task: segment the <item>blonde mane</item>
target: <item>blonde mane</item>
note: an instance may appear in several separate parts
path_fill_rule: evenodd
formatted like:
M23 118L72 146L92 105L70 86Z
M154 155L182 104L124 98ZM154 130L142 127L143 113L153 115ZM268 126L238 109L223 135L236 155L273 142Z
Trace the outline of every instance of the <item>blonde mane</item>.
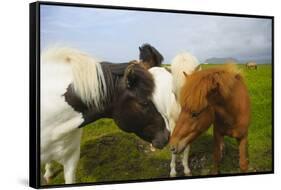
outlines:
M181 93L180 99L180 103L183 108L186 108L192 111L200 111L208 105L207 98L208 93L212 90L214 90L218 87L219 92L221 96L225 98L228 97L231 92L233 86L238 79L243 79L236 65L232 64L228 64L220 66L195 72L187 77Z
M103 101L107 95L107 91L106 84L103 72L99 61L86 54L75 49L64 47L56 47L45 50L41 55L41 63L44 64L52 63L59 64L63 64L70 65L72 69L72 77L74 90L75 92L87 106L96 106L97 110L102 110L103 106Z
M191 54L187 52L183 52L176 55L173 59L171 65L171 71L173 78L173 91L176 95L178 98L180 95L180 91L183 86L185 82L185 77L183 73L184 72L189 75L190 74L195 70L195 68L199 66L199 62L196 57L195 57Z

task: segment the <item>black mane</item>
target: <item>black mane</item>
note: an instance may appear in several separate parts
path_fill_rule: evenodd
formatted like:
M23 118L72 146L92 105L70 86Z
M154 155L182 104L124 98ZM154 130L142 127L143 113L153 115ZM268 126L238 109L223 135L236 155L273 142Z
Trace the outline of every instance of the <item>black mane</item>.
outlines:
M130 63L130 62L119 63L105 62L106 61L102 62L101 63L102 66L108 65L108 67L110 70L112 74L120 76L123 76L124 74L125 69L127 68Z
M146 43L139 47L140 54L139 55L139 59L144 62L150 63L151 68L152 67L155 66L161 66L162 63L164 59L163 57L158 50L149 44L147 43Z

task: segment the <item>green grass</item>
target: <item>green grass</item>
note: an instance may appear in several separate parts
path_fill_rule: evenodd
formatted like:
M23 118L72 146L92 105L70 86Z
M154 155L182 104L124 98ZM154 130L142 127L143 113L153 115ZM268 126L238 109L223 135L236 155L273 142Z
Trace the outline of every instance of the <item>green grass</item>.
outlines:
M149 144L141 140L134 135L123 132L116 126L113 120L107 119L102 119L84 128L81 145L81 156L76 173L77 183L88 182L115 181L126 180L161 178L169 176L170 166L170 152L167 147L162 150L150 151ZM250 164L249 168L250 172L272 171L272 118L272 88L271 84L272 68L268 63L263 65L258 65L258 70L246 70L243 64L239 66L243 71L250 94L252 115L251 124L249 131L249 160ZM209 129L206 133L199 137L191 146L191 151L189 160L189 164L193 175L208 175L212 166L212 153L213 145L212 129ZM239 172L238 155L238 149L236 140L226 137L225 140L225 151L221 166L221 173L226 174ZM51 184L64 184L62 166L55 162L53 166L57 174L53 179ZM183 175L183 169L178 159L177 168L179 176ZM204 68L216 66L214 65L203 65Z

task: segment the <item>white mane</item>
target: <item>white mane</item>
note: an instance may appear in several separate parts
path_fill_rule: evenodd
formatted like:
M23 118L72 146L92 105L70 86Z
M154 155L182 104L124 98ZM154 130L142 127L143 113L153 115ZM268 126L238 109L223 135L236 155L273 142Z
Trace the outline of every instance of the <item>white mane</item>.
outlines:
M175 125L175 121L176 121L180 112L180 107L179 105L176 101L175 94L174 96L172 85L173 85L172 80L172 76L166 69L158 67L154 67L149 69L149 71L152 75L154 79L155 83L155 89L153 93L152 100L159 113L161 114L164 119L166 126L169 131L173 131Z
M199 62L196 57L195 57L191 54L187 52L183 52L185 53L180 53L175 56L172 61L171 66L171 72L173 76L173 90L177 97L178 98L180 94L180 90L184 83L185 79L185 77L183 73L184 72L189 75L190 74L192 73L199 64Z
M179 104L176 100L175 93L174 95L173 88L173 80L172 76L168 71L163 68L158 67L154 67L149 69L149 71L153 76L155 83L155 89L152 98L152 100L159 113L161 114L164 119L166 126L170 132L171 135L174 129L181 110L181 108ZM186 175L190 175L190 169L188 165L188 159L189 155L190 145L187 145L187 146L184 151L184 154L182 158L182 162L184 169L185 176ZM170 172L170 176L175 178L176 174L176 154L172 153L172 157L170 165L171 169Z
M75 93L76 93L87 106L91 106L94 104L98 110L101 110L103 106L102 102L102 98L106 97L107 93L105 80L101 66L99 62L95 59L86 54L79 51L75 49L69 48L52 48L43 52L41 56L41 63L44 64L49 63L62 64L66 64L71 66L72 72L72 80Z

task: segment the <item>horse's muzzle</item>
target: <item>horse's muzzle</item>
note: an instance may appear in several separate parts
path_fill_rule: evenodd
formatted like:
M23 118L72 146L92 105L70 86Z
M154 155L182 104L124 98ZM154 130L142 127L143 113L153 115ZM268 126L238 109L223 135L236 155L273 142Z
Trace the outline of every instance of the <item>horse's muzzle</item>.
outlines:
M158 135L152 142L152 146L159 149L162 149L168 144L169 140L170 132L167 130L166 130L162 133L160 134L162 135Z

